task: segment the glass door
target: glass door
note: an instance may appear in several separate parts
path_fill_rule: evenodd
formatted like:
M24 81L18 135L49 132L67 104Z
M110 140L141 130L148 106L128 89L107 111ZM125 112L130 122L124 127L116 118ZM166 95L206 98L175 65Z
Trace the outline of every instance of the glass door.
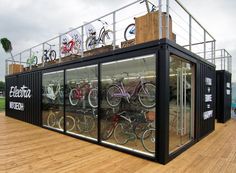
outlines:
M194 132L193 124L194 122L194 91L194 65L175 56L170 57L170 90L169 113L169 149L170 153L178 149L191 141L192 141Z

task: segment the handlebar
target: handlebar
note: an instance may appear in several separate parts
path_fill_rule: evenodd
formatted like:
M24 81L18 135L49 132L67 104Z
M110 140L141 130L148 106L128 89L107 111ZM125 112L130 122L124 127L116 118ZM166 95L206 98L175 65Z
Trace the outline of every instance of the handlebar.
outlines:
M107 25L109 24L105 21L103 21L100 19L97 20L102 23L103 25Z

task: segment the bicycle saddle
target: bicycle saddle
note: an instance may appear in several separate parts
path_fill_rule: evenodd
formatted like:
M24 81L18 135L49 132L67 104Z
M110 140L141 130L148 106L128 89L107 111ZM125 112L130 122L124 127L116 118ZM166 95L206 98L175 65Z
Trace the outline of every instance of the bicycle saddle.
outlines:
M96 35L96 32L92 32L89 34L93 35Z

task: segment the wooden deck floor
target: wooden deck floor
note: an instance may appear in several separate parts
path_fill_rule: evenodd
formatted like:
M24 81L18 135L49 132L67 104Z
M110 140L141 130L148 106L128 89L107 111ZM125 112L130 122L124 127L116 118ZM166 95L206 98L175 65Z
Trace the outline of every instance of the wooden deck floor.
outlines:
M65 173L63 172L90 173L90 172L109 173L115 172L122 173L146 173L150 172L157 173L165 172L178 173L176 172L197 173L207 172L214 173L231 172L236 173L236 121L234 118L225 124L217 124L214 132L195 145L166 165L162 165L126 154L83 141L41 128L19 121L6 117L1 112L0 117L0 173L5 172L17 172L24 173L31 172L38 172L43 173L50 172Z

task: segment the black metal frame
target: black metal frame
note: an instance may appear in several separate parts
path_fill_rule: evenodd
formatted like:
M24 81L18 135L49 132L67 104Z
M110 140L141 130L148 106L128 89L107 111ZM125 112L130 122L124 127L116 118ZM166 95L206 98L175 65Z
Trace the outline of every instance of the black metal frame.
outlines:
M41 119L41 127L48 129L80 139L81 139L107 147L134 155L164 164L165 164L190 147L201 138L214 130L214 125L205 130L208 132L202 135L200 126L201 122L200 120L202 113L202 109L198 114L196 110L201 106L202 92L197 88L204 83L200 83L203 79L204 74L202 74L201 65L214 71L214 65L204 60L195 54L172 42L166 39L163 39L158 41L154 41L126 48L85 58L59 64L51 65L47 67L30 71L23 74L30 74L36 71L40 71L41 81L40 85L38 87L42 87L42 81L43 73L54 72L52 71L63 70L64 72L64 95L65 97L66 69L76 68L89 65L98 65L98 98L101 98L101 76L100 72L101 63L117 60L127 59L133 57L151 54L156 54L156 101L157 99L156 108L156 148L155 157L145 155L109 145L101 142L100 135L100 121L101 117L100 106L100 99L98 99L98 120L97 118L98 128L97 141L92 140L71 134L66 133L66 125L65 98L64 101L64 131L62 132L43 126ZM189 61L195 64L195 122L194 120L195 133L193 141L189 143L173 153L169 154L169 58L172 54ZM11 112L6 105L6 113L9 117ZM15 75L6 76L6 83L8 83L8 79ZM41 95L41 109L42 107L42 93ZM8 102L8 97L5 98ZM41 110L41 116L42 114L42 108Z

